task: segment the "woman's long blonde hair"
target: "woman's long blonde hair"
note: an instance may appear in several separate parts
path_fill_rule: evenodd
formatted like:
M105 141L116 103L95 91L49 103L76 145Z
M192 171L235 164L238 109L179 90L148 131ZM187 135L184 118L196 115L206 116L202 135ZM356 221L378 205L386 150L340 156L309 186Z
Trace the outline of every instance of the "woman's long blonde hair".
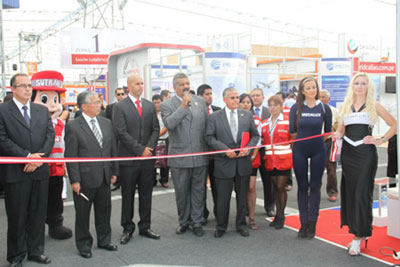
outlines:
M348 115L353 112L351 108L354 103L354 84L355 80L359 77L366 77L368 82L368 87L366 99L365 107L364 111L368 113L371 125L375 124L378 118L378 115L376 109L375 90L375 86L368 74L364 73L356 73L353 77L347 90L347 93L343 103L341 106L339 116L339 123L343 123L344 116Z

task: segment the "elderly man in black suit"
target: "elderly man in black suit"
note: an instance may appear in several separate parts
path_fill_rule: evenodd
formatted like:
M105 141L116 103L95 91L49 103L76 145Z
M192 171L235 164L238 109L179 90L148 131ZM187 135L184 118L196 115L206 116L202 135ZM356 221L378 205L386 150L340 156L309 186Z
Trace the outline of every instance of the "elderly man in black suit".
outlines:
M36 163L28 163L26 164L5 164L3 169L5 176L5 204L8 220L7 247L7 260L14 266L22 266L22 261L28 253L28 260L48 265L51 261L44 253L44 234L48 195L49 177L49 169L48 164ZM32 91L32 85L29 76L25 74L16 74L11 79L11 89L13 93L13 100L0 105L0 148L3 156L37 158L49 156L54 144L55 134L48 108L41 105L30 102Z
M128 96L123 100L114 106L112 121L118 140L118 153L120 157L129 157L152 156L158 140L160 129L155 107L153 103L141 97L143 90L143 80L138 74L133 74L127 78L127 84L129 92ZM155 160L139 160L137 161L122 161L119 163L120 167L120 181L122 189L122 207L121 224L123 228L123 232L120 241L121 244L127 244L135 231L135 225L133 221L135 192L137 186L139 193L139 210L140 220L138 224L139 230L139 235L155 239L159 239L160 235L151 230L151 211L152 195L154 179L154 168Z
M75 222L75 237L77 249L82 257L87 258L92 257L91 246L92 248L93 239L89 231L89 223L91 206L94 205L95 224L97 236L97 243L98 247L106 250L113 251L117 251L117 246L111 243L111 228L110 224L111 208L111 198L110 183L115 183L118 172L118 166L117 162L104 162L87 162L67 163L67 168L71 185L74 192L73 196L74 200L76 215ZM77 101L79 106L82 111L82 116L67 124L65 136L65 157L93 157L97 158L106 157L117 157L116 143L112 126L111 121L99 115L100 113L100 101L96 93L86 91L79 94Z
M252 170L251 165L251 159L249 153L249 149L244 148L242 151L231 151L224 153L216 154L214 174L218 193L217 204L217 224L214 236L218 238L223 236L227 229L229 214L230 201L233 185L236 193L237 214L236 217L236 229L239 234L243 236L249 236L245 219L247 204L247 194L250 176ZM239 104L239 95L236 89L229 87L223 91L223 98L226 105L225 108L210 115L208 119L206 134L207 142L213 151L240 148L243 144L243 147L250 147L256 145L260 137L252 115L250 112L238 108Z

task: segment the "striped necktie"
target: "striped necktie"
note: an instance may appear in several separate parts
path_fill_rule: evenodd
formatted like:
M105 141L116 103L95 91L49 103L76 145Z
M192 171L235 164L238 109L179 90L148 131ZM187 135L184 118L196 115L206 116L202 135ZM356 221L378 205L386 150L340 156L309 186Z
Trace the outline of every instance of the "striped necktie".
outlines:
M102 137L96 125L96 121L95 119L91 119L91 121L90 121L92 125L92 131L96 138L100 146L102 147Z

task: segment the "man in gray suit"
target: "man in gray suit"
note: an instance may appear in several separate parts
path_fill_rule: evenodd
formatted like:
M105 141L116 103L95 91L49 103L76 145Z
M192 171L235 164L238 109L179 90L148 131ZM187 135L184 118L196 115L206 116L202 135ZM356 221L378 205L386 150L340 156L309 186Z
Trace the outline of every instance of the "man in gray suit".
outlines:
M247 194L249 183L250 175L252 171L251 164L251 159L249 153L249 149L244 149L240 151L231 151L224 153L216 154L214 174L218 193L217 204L217 223L216 230L214 234L216 238L222 237L226 231L228 224L230 201L233 185L236 193L237 214L236 217L236 229L239 234L243 236L249 236L245 219L247 204ZM242 145L248 147L255 146L260 138L257 128L254 122L253 115L249 112L238 108L239 106L239 95L236 89L229 87L223 91L223 97L226 107L223 109L214 113L209 116L206 134L208 144L213 151L240 148ZM246 138L246 134L248 134L248 144L245 139L242 144L242 138Z
M118 163L114 162L67 163L67 168L71 185L74 192L73 196L76 214L75 225L75 237L77 249L82 257L87 258L92 257L91 246L92 248L93 239L89 231L89 223L91 206L94 205L95 224L97 236L97 243L98 247L106 250L113 251L117 251L117 246L111 243L111 228L110 224L111 208L111 198L110 183L115 183L118 173ZM112 126L111 121L99 115L100 113L100 100L95 92L84 91L78 95L77 103L82 111L82 115L67 124L65 135L65 157L94 157L98 158L105 157L117 157L116 142Z
M265 168L265 160L264 162L265 148L263 147L259 149L259 152L261 160L261 164L259 168L261 178L263 183L264 199L264 208L266 213L268 217L273 217L274 215L273 209L274 211L273 189L271 179L267 172ZM260 118L263 121L270 117L270 113L268 107L263 106L264 96L262 88L256 88L251 91L251 96L254 104L253 109L254 114ZM257 170L256 168L252 175L257 176Z
M161 103L160 108L163 121L169 132L169 146L168 153L173 155L190 153L203 152L207 151L205 139L205 132L207 120L207 114L206 105L203 99L189 93L190 89L190 83L186 74L182 73L177 73L173 79L173 85L176 95L170 99ZM188 157L170 158L167 163L171 170L172 178L174 183L178 214L179 218L179 225L176 231L177 234L182 234L187 230L190 224L192 224L194 234L199 237L205 235L201 225L203 220L205 184L208 160L208 156L197 156L193 157Z
M128 77L127 82L129 93L127 97L114 106L113 111L112 121L118 141L118 155L121 157L129 157L152 156L158 140L160 129L155 107L153 103L141 97L144 87L143 80L138 74L133 74ZM152 195L154 179L154 166L155 160L149 159L150 160L122 161L119 164L121 173L120 178L122 197L122 203L121 224L123 231L120 241L121 244L127 244L135 231L135 225L133 221L134 213L134 203L136 187L138 188L139 196L139 212L140 220L138 224L139 231L139 235L154 239L160 239L160 235L150 229L151 223L151 213Z

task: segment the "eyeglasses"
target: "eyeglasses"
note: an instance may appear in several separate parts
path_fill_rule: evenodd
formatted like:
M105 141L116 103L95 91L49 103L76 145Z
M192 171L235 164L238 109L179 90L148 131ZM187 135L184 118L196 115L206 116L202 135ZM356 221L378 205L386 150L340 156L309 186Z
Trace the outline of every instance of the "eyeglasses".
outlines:
M14 85L13 87L16 88L20 87L18 88L28 89L26 88L32 89L32 84L22 84L18 85Z
M121 96L125 95L125 93L117 93L117 96Z

